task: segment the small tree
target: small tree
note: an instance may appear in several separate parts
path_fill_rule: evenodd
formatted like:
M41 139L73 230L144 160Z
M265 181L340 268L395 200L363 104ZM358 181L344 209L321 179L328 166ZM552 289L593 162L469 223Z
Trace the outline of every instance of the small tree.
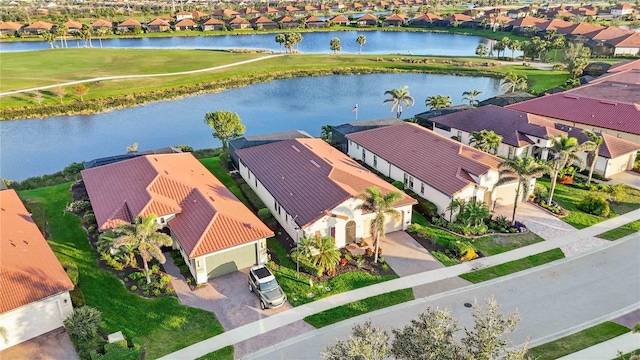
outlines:
M452 222L453 213L461 209L463 205L463 201L458 198L453 198L447 207L446 210L450 212L450 217L449 221Z
M321 128L321 139L329 143L332 143L332 134L333 126L331 125L323 125Z
M80 83L81 84L77 84L72 87L72 91L76 96L80 97L81 102L84 102L83 97L87 94L89 90L85 85Z
M102 323L101 313L97 309L87 306L83 306L78 308L77 308L64 320L63 325L70 336L85 340L95 337L98 331L101 321Z
M286 41L286 38L284 34L277 34L275 38L275 42L279 44L280 46L280 53L282 53L282 49L283 45Z
M413 97L409 94L408 86L405 85L401 88L387 90L384 94L386 95L390 95L390 98L384 100L383 103L391 103L391 113L395 108L397 118L399 119L401 115L403 110L402 106L403 104L407 107L414 105L415 102Z
M219 110L212 113L205 113L204 122L215 131L211 134L222 141L223 149L227 150L228 141L243 135L245 132L245 127L242 123L239 114L228 111Z
M548 149L551 156L549 163L548 171L550 176L550 183L549 196L547 202L551 206L559 172L564 168L572 163L577 162L579 166L580 170L584 169L585 162L578 154L579 152L588 150L594 146L594 144L588 141L580 145L576 138L565 135L558 135L560 136L548 138L551 140L551 145Z
M335 245L335 239L330 236L325 236L321 237L314 237L314 242L312 245L317 252L311 256L313 261L322 271L332 275L340 260L341 254Z
M33 97L37 104L40 105L41 105L44 99L42 94L40 91L36 90L33 93Z
M475 89L471 91L467 91L463 92L463 101L469 101L469 104L477 106L479 104L479 100L475 98L483 93L484 92Z
M327 346L321 353L322 357L327 360L381 360L386 359L390 352L388 345L389 337L386 331L372 326L371 322L367 322L363 325L355 324L348 340L342 340L335 344Z
M356 39L357 44L358 42L359 48L359 54L361 54L362 48L362 47L366 42L366 37L363 35L359 35Z
M428 308L409 324L402 329L393 329L394 340L392 341L391 352L397 359L406 360L429 360L452 359L461 359L461 348L456 342L454 338L455 333L459 330L458 323L449 310L437 308L427 307Z
M528 86L527 76L520 76L513 73L508 73L503 80L500 86L501 89L505 90L505 92L514 92L520 90L527 90Z
M341 50L341 43L339 38L332 38L330 41L330 48L334 53L335 54L339 53Z
M53 91L54 94L59 97L61 105L63 103L63 99L66 95L66 93L67 93L65 88L61 86L54 88Z
M488 54L488 50L487 46L483 43L480 43L477 47L475 51L475 54L481 57L483 57L487 55Z
M499 179L495 186L497 186L514 181L518 181L515 197L512 219L512 225L515 225L516 213L518 204L521 199L520 195L523 193L525 200L528 196L531 179L536 178L540 176L547 171L546 165L541 165L532 157L521 158L517 156L513 158L504 160L499 166L501 169L499 175Z
M52 49L54 48L54 43L56 36L56 35L52 33L47 31L48 32L45 32L41 35L44 41L45 41L49 44Z
M470 145L472 145L476 148L482 151L489 153L493 152L495 155L502 141L502 136L496 134L493 130L489 131L482 129L484 130L478 131L474 131L470 133Z
M448 107L452 105L452 101L450 96L438 95L433 95L435 96L430 96L426 98L425 103L425 105L431 109L436 109Z

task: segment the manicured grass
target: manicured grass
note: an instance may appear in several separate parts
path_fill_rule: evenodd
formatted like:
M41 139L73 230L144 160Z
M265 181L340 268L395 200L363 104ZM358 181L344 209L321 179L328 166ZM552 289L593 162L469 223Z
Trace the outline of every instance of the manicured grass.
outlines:
M241 202L248 206L248 203L241 191L236 181L234 181L224 168L220 164L220 157L213 157L211 158L200 159L200 162L217 178L222 182L224 186L228 188Z
M597 237L608 240L616 240L632 234L640 232L640 220L636 220L636 221L629 223L617 228L613 229L601 234L597 235Z
M288 257L285 248L275 238L267 239L268 248L275 253L280 263L280 267L273 272L279 283L287 295L289 303L293 306L297 306L311 302L318 299L359 288L394 279L399 277L396 275L372 275L366 271L356 272L349 272L338 275L324 282L318 283L314 283L310 286L309 278L305 273L301 272L296 276L296 263L291 261Z
M606 322L595 326L557 340L530 349L528 355L538 360L553 360L584 349L610 339L617 337L630 331L628 328L613 322Z
M571 186L557 183L554 194L553 200L569 211L569 215L561 219L578 229L582 229L606 220L607 218L602 217L582 212L577 208L577 204L586 196L595 193L592 191L579 189ZM626 185L623 197L617 202L610 202L611 213L609 218L635 210L640 208L640 190L627 186ZM537 180L537 182L549 189L550 183L550 179L546 177ZM595 192L596 194L600 194L606 198L607 194Z
M145 299L128 292L117 277L99 268L97 261L97 255L90 245L78 217L64 212L65 206L71 202L71 194L68 190L72 182L55 186L20 192L20 197L43 206L46 216L50 235L49 244L58 258L75 262L79 270L79 286L88 305L96 308L102 312L103 322L101 330L107 333L122 331L128 338L137 337L145 343L148 359L157 358L223 332L224 331L213 313L180 305L177 299L172 297L157 299Z
M460 277L473 283L478 283L524 270L550 262L564 258L563 252L558 248L521 259L508 262L502 264L465 274L460 275Z
M234 346L230 345L205 355L196 359L197 360L233 360L234 358Z
M637 349L629 353L625 354L622 355L613 359L614 360L629 360L632 355L640 355L640 349Z
M367 298L330 309L304 318L305 321L316 328L320 328L326 326L354 317L377 310L413 300L415 300L412 289L402 289L399 290Z

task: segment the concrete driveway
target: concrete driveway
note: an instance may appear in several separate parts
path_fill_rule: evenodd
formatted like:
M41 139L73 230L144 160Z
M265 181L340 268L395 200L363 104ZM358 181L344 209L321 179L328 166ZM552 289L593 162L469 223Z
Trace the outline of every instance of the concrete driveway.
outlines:
M611 180L610 183L614 184L623 183L635 188L640 189L640 174L632 171L627 171L611 176Z
M21 359L44 360L56 360L60 359L69 360L75 360L79 358L71 341L66 331L62 328L59 328L4 350L0 352L0 359Z
M409 234L404 231L397 231L386 234L384 238L380 240L380 247L383 253L382 256L394 272L401 277L445 267L436 259L421 245L412 238Z

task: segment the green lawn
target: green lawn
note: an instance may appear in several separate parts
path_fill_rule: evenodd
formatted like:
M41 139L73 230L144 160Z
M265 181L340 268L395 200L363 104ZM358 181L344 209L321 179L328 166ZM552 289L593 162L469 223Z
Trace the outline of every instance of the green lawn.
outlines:
M473 283L478 283L514 273L534 267L560 259L564 258L563 252L558 248L521 259L508 262L499 265L460 275L460 277Z
M316 328L320 328L326 326L354 317L398 304L414 300L413 289L402 289L399 290L367 298L330 309L304 318L305 321Z
M280 263L280 267L273 272L279 283L287 295L289 303L294 306L305 304L321 298L386 281L398 278L398 275L372 275L366 271L356 272L349 272L338 275L325 282L319 283L314 283L310 286L309 279L302 271L296 276L296 263L292 262L287 256L285 248L275 238L267 239L268 248L275 253Z
M613 322L606 322L565 337L530 349L528 355L537 360L553 360L584 349L610 339L617 337L630 331L628 328Z
M636 220L636 221L629 223L617 228L613 229L601 234L597 235L597 237L608 240L616 240L624 237L634 233L640 232L640 220Z
M629 353L625 354L622 355L613 359L614 360L629 360L632 355L640 355L640 349L637 349Z
M230 345L205 355L196 359L197 360L233 360L234 358L234 349L233 345Z
M569 215L561 219L578 229L582 229L603 221L607 219L602 217L585 213L577 209L577 205L581 199L594 192L592 191L579 189L571 186L557 183L554 194L553 200L569 211ZM610 202L611 213L609 218L635 210L640 208L640 190L627 186L622 199L618 202ZM537 182L549 189L550 183L550 178L544 177L537 180ZM601 193L604 198L607 194Z
M122 331L128 338L139 337L146 346L148 359L157 358L223 332L222 328L213 313L180 305L177 298L145 299L128 292L117 277L99 268L97 261L97 255L90 245L78 217L64 212L65 207L71 202L71 194L68 190L72 182L55 186L20 192L20 196L28 201L40 204L44 209L48 223L48 230L51 236L49 242L58 259L74 261L79 267L79 286L88 305L96 308L102 312L103 322L101 330L107 333Z

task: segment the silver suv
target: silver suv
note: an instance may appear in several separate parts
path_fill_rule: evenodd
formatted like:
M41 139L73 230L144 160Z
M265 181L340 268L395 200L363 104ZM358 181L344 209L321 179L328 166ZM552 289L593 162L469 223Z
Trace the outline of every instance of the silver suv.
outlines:
M262 265L257 265L259 266L252 267L249 273L248 281L249 285L249 290L257 295L260 300L260 305L261 309L270 308L276 308L281 306L285 303L287 299L286 295L278 284L276 279L269 269Z

